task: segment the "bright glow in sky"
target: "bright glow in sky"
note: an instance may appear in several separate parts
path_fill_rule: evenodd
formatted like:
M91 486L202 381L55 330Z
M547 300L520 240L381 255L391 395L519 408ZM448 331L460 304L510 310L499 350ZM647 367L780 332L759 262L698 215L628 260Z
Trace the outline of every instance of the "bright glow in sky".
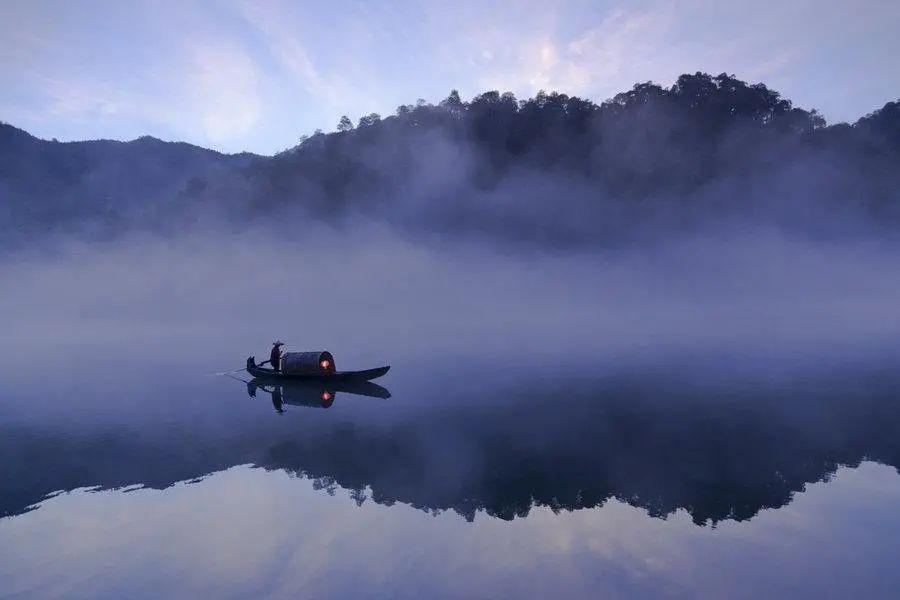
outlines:
M900 3L896 0L739 0L727 2L704 0L623 2L579 0L501 2L488 0L366 2L350 0L209 0L0 0L0 118L42 137L64 140L99 138L130 139L146 134L231 151L274 152L296 144L300 136L319 128L332 131L341 115L392 114L397 105L423 98L436 103L456 87L466 99L489 88L529 97L543 87L600 101L649 79L668 86L681 72L728 72L751 82L762 81L805 108L818 108L830 122L853 120L900 96Z

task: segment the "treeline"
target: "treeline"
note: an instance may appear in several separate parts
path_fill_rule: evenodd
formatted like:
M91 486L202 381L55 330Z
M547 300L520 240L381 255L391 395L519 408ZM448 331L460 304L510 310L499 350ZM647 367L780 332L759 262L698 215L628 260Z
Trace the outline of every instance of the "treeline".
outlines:
M819 231L845 227L837 213L894 227L897 223L900 183L900 104L892 102L854 124L827 125L819 113L799 108L762 84L749 85L730 75L684 74L669 88L646 82L601 104L555 92L519 101L510 93L486 92L465 103L455 91L436 106L425 102L402 106L391 117L365 116L355 127L345 117L334 134L315 133L296 147L258 165L255 204L264 214L300 202L324 217L343 214L348 208L440 229L470 228L502 235L564 242L602 241L645 226L691 227L712 215L751 215Z
M408 229L462 233L551 244L602 243L644 234L702 226L716 219L753 219L819 234L853 231L863 226L893 233L900 222L900 103L893 102L852 124L827 125L818 112L799 108L762 84L749 85L730 75L684 74L669 88L645 82L600 104L553 91L520 101L512 93L487 92L465 102L455 91L438 104L401 105L392 116L366 115L356 125L344 117L334 133L315 132L295 147L272 157L226 156L182 144L122 142L95 156L77 144L34 143L55 148L32 150L11 169L0 165L0 190L25 206L4 216L8 222L45 225L57 219L104 217L112 229L164 224L186 226L211 214L239 222L255 218L297 224L303 215L335 221L354 215L391 222ZM11 136L0 131L0 157L6 159L3 149ZM130 162L110 157L131 153Z

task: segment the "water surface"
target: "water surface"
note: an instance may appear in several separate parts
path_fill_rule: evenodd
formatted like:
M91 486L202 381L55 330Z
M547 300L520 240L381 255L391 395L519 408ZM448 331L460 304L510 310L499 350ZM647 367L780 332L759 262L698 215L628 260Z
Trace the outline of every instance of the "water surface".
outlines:
M336 274L331 265L276 266L266 275L230 272L244 251L172 264L170 250L116 251L113 257L49 258L3 267L18 283L0 303L10 316L0 379L0 594L11 597L305 596L430 597L693 597L890 597L900 584L895 566L900 536L900 413L896 315L880 308L898 296L895 284L847 270L836 281L816 275L837 263L804 258L806 283L786 288L787 274L759 269L752 284L708 284L702 296L690 277L673 281L641 260L615 264L568 258L440 257L399 245L379 258L355 256L352 274ZM393 365L380 383L387 392L367 396L320 388L265 389L246 385L247 374L211 375L241 365L249 352L261 356L276 334L301 348L328 347L341 369ZM610 286L652 271L652 284ZM273 291L282 310L262 310ZM370 272L391 262L404 268Z

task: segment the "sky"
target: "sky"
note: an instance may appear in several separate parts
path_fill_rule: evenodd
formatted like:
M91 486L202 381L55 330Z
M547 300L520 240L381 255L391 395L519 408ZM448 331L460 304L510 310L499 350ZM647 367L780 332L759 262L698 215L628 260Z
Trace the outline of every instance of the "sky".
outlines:
M301 135L334 130L341 115L388 114L421 98L435 103L457 88L465 99L487 90L512 91L521 99L542 90L556 90L599 102L646 80L669 85L683 72L729 73L750 82L763 82L804 108L818 108L829 122L852 121L900 97L900 3L896 0L767 0L719 2L708 0L607 2L580 0L498 2L489 0L363 2L350 0L303 1L271 0L0 0L0 119L48 140L131 139L144 135L184 141L227 152L249 151L268 155L297 144Z

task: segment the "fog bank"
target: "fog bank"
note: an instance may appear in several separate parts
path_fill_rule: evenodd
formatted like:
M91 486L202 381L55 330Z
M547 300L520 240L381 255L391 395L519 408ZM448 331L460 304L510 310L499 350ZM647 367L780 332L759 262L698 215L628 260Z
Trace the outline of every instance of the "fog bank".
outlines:
M395 235L388 229L356 224L354 233L320 225L295 242L253 228L238 235L205 234L165 241L153 236L127 238L101 244L70 243L56 252L16 252L0 260L0 280L5 281L0 310L6 317L1 351L11 361L39 360L50 353L64 361L70 352L91 354L92 360L126 360L154 348L206 368L241 364L249 352L263 353L273 339L282 338L297 348L329 348L347 365L417 359L429 354L535 367L543 364L604 365L691 353L731 356L734 363L800 361L805 357L878 351L900 339L900 265L895 244L863 241L821 242L792 238L768 229L716 237L687 237L629 249L576 252L503 253L476 241L423 245Z

